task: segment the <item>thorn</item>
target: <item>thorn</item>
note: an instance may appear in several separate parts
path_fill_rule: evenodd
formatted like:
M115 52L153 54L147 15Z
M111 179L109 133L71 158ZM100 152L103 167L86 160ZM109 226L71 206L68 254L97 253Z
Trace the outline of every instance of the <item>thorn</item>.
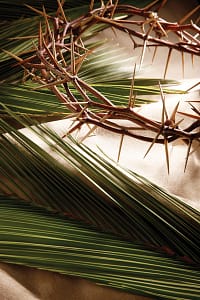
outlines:
M76 73L75 59L74 46L74 38L72 28L71 31L71 36L70 34L71 38L71 42L70 40L71 46L71 69L72 75L75 75Z
M158 12L161 8L162 9L167 2L167 0L163 0L160 5L157 9L156 11Z
M172 120L172 124L175 124L175 119L178 108L180 102L178 102L175 107L173 111L172 112L171 116L170 117L171 122Z
M17 36L8 38L6 39L10 41L15 40L23 40L34 39L38 37L38 35L28 35L24 36ZM31 50L26 50L29 51Z
M189 158L191 146L192 144L192 140L190 140L188 145L186 157L184 169L184 173L186 170Z
M121 136L119 148L117 160L118 163L119 161L121 152L124 138L124 134L121 135Z
M99 126L95 125L90 129L89 130L79 141L80 144L84 142L84 140L90 136L98 127Z
M168 117L168 116L165 104L165 97L163 93L163 91L159 80L159 83L160 93L163 105L162 114L162 123L164 126L164 120L169 118Z
M179 21L178 23L181 25L182 24L189 18L197 11L199 10L200 6L199 4L198 6L194 8L194 9L189 12L180 20Z
M80 129L83 124L82 122L77 122L79 123L74 126L71 125L70 128L72 129L68 129L68 130L61 138L63 139L68 136L72 133L77 130L81 130Z
M78 73L82 65L82 64L87 56L93 52L93 50L87 50L83 55L76 59L75 63L76 67L76 73Z
M155 46L152 59L152 64L153 64L157 51L158 47L156 46Z
M189 102L189 104L192 108L192 109L196 114L200 116L200 112L193 104Z
M114 14L118 4L119 0L116 0L116 1L112 10L110 18L113 18Z
M151 10L151 9L156 3L160 1L161 0L155 0L143 8L144 12L145 11Z
M169 163L169 157L168 146L168 142L166 138L164 140L165 151L166 159L167 167L168 175L170 170Z
M200 16L198 17L197 18L194 23L197 24L199 24L200 20Z
M160 130L155 137L152 142L150 146L147 150L143 158L144 159L150 151L153 146L155 143L157 139L161 133L161 130Z
M96 130L97 127L98 129L98 125L94 125L86 134L87 135L85 135L81 138L80 143L81 143ZM104 122L108 117L108 115L106 115L100 119L99 122L100 123ZM84 108L84 111L87 107L87 104Z
M44 16L44 15L43 11L41 11L27 4L23 4L31 10L42 16ZM50 18L51 18L48 14L47 16Z
M192 154L200 148L200 141L198 141L198 145L196 145L194 149L190 152L190 156Z
M112 31L116 39L117 39L118 36L117 33L116 29L115 29L112 25L110 29L112 30Z
M111 4L110 3L110 1L107 2L106 5L105 5L103 0L101 0L102 6L101 4L102 10L101 17L103 17L107 10L108 6L111 5L112 5L112 0L111 0Z
M143 62L146 49L147 41L147 39L145 38L142 51L141 58L140 60L139 71L141 70Z
M23 63L24 60L11 52L7 50L3 49L2 50L2 51L12 57L16 60L21 63Z
M76 117L75 118L72 122L68 128L68 130L66 134L62 136L62 138L65 137L75 130L78 129L79 130L82 125L79 125L84 123L80 121L79 120L78 125L77 123L74 127L75 122L76 124L79 118L82 114L85 111L86 107L82 107L84 108L77 114L77 113L70 114L69 119L71 115L71 119L72 117ZM76 129L74 129L75 127Z
M58 7L57 14L59 11L60 9L60 11L65 23L67 23L67 19L64 12L63 7L62 7L64 3L64 2L63 0L61 4L60 0L57 0L59 8Z
M185 71L184 56L184 52L181 52L182 60L182 76L184 80L184 74L185 76L184 72L185 74L184 70Z
M184 120L184 118L182 118L182 119L175 123L173 127L176 128L180 125L178 124L181 124Z
M61 61L65 68L67 68L67 64L62 52L62 50L60 48L58 49L61 60Z
M165 123L165 120L168 120L168 116L165 104L165 99L162 88L160 82L159 83L160 91L161 95L162 103L163 101L162 117L161 116L162 120L162 124L164 127ZM170 171L169 164L169 160L168 145L168 141L164 136L165 155L166 155L167 170L169 175L169 169Z
M38 40L38 48L40 51L43 47L43 40L42 25L40 21L39 25L39 29Z
M42 37L43 44L45 49L52 61L54 65L55 66L59 69L60 66L59 65L56 59L46 44L45 39L44 41L44 37Z
M56 45L54 36L54 32L52 32L52 53L54 57L55 61L57 57L56 49Z
M193 115L188 113L181 112L179 111L178 113L185 116L195 119L200 120L200 116L198 112L198 116Z
M186 92L188 92L200 84L200 82L197 82L197 83L185 91Z
M94 0L91 0L90 2L89 11L92 11L94 7Z
M164 76L164 80L166 77L166 75L169 63L171 57L172 49L173 48L169 48L169 50L166 63L165 67Z
M45 83L41 85L33 87L33 88L30 89L32 90L39 90L41 89L54 87L54 86L62 84L67 80L65 79L61 79L63 80L59 80L48 83Z
M133 94L134 88L135 79L136 69L136 63L134 66L133 75L132 77L130 90L129 99L128 107L131 108L133 108L135 105L135 97L133 97L134 93Z
M47 34L48 33L51 38L52 36L51 30L48 19L48 15L47 14L44 5L43 7L43 12L46 26L47 30Z
M104 8L105 6L104 1L102 0L100 0L101 4L101 8Z
M192 67L194 67L194 55L192 53L191 56Z
M162 26L158 20L157 23L156 21L158 28L159 26L160 31L162 32L165 37L168 37L168 34L167 33Z

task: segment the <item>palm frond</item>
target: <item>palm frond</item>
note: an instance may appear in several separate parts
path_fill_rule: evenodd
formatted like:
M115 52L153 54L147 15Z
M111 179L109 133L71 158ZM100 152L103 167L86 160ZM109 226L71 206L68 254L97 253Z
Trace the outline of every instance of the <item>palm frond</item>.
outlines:
M58 272L68 275L80 276L87 279L93 280L98 283L141 295L155 296L164 299L198 299L200 290L199 272L196 268L189 266L170 258L165 257L162 253L157 253L146 249L137 244L118 239L111 235L95 231L83 225L77 221L71 221L65 218L53 215L43 209L24 203L10 197L0 196L0 209L1 217L0 221L1 247L0 259L4 261L31 266Z
M115 164L100 157L87 148L66 142L56 134L43 127L36 127L32 128L34 134L40 138L48 147L42 149L26 136L9 126L1 119L1 127L3 132L8 132L14 141L19 144L20 148L4 136L1 145L1 166L2 174L12 192L19 189L25 198L33 201L52 210L71 215L102 230L111 232L158 249L171 249L172 253L199 262L199 255L198 234L200 227L199 213L177 199L167 194L143 178L122 169L116 168ZM52 151L53 156L59 157L63 164L70 165L78 172L79 176L62 166L47 152ZM56 192L56 199L52 199L52 194ZM91 190L100 196L93 196ZM12 159L7 153L13 153ZM31 188L35 191L30 194ZM78 180L80 175L82 181Z

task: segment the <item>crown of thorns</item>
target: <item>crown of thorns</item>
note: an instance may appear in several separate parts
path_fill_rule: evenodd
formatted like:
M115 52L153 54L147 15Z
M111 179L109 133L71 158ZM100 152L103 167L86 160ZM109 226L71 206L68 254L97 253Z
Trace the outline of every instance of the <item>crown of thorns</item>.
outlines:
M145 55L146 48L154 48L154 56L158 47L167 47L169 51L165 67L164 78L166 74L172 51L178 51L182 53L182 62L184 65L184 53L188 53L192 56L200 56L200 41L198 40L200 28L191 21L188 25L183 22L190 17L194 10L177 23L170 23L158 16L158 11L166 2L155 1L144 8L137 8L131 5L120 5L117 0L114 4L111 0L105 4L102 0L99 8L94 7L94 1L90 2L89 9L87 13L73 20L69 21L63 9L63 2L58 1L58 8L55 17L48 15L43 7L43 11L34 10L43 16L45 21L45 32L42 28L41 22L39 27L38 44L32 52L31 56L25 59L17 57L18 61L22 65L26 72L32 79L40 84L39 88L49 88L68 109L77 122L68 130L68 134L78 129L84 124L93 124L93 127L89 131L88 135L98 126L122 135L122 142L125 135L145 141L150 142L150 146L147 152L150 150L154 143L161 143L165 145L165 149L167 164L169 169L168 148L168 143L182 138L188 146L187 152L186 165L190 152L191 146L194 140L200 142L200 113L191 103L191 108L195 114L184 114L191 118L191 125L186 128L180 128L180 122L176 122L176 117L178 106L175 107L172 115L168 117L165 107L165 100L161 85L159 83L161 96L163 103L163 112L160 122L145 117L138 113L134 109L134 84L135 70L131 83L130 97L127 106L116 106L110 100L97 90L79 77L79 72L83 62L92 51L83 44L84 34L96 24L102 24L117 29L126 33L133 43L133 49L141 47L141 55L140 64L141 66ZM128 120L129 126L122 126L113 120ZM177 38L177 42L171 42L169 38L169 33L173 33ZM71 84L78 91L79 95L78 99L70 89ZM157 4L158 8L152 12L152 8ZM136 15L138 20L133 20Z

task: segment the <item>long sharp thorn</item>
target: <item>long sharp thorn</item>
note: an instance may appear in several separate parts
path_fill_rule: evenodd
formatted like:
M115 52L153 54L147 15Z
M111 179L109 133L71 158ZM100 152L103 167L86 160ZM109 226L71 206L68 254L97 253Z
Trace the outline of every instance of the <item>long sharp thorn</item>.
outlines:
M143 8L144 11L148 11L151 10L151 9L156 3L160 1L161 0L155 0Z
M74 76L76 72L75 62L75 58L74 47L74 38L72 30L71 31L71 71Z
M147 44L147 39L145 38L142 50L142 52L140 60L139 71L141 70L143 64L144 58L145 53Z
M100 0L101 4L101 8L104 8L105 6L104 1L102 0Z
M164 7L164 6L167 2L167 0L163 0L160 5L157 9L158 12L160 9Z
M179 21L178 23L181 25L182 24L194 14L195 12L199 10L200 6L199 4L198 6L197 6L192 10L189 12L180 20Z
M111 18L113 18L114 14L118 4L119 0L116 0L116 1L112 10L111 14Z
M189 102L190 106L191 106L193 111L198 115L200 116L200 112L193 104Z
M65 79L61 80L54 81L50 83L48 83L34 87L30 90L40 90L41 89L54 87L56 85L61 84L65 82Z
M157 24L160 30L165 37L168 37L168 34L167 33L162 26L158 20Z
M10 56L16 60L21 63L23 63L24 60L11 52L7 50L3 49L2 50L2 51Z
M67 23L67 19L64 12L62 5L63 4L59 1L61 0L57 0L59 8L60 11L65 23Z
M86 135L81 138L80 143L81 143L96 130L97 127L98 129L98 125L94 125L86 134ZM100 123L104 122L108 117L108 115L106 115L100 119L99 122ZM87 109L87 106L86 107Z
M178 102L175 107L173 111L172 112L171 117L170 115L170 119L175 125L176 112L177 114L178 107L180 102Z
M168 119L168 116L165 104L165 99L162 88L160 83L159 81L159 85L161 94L161 98L163 103L162 114L162 125L164 125L165 121L165 119ZM169 175L169 159L168 146L168 142L166 138L164 138L165 153L166 157L167 169Z
M166 157L167 169L169 175L170 170L169 161L169 157L168 146L168 142L166 138L164 139L165 153Z
M194 55L192 53L191 56L192 67L194 67Z
M195 115L182 112L178 112L179 114L195 119L200 120L200 115L196 116ZM199 113L198 112L198 114L199 114Z
M94 0L91 0L90 2L89 11L92 11L94 7Z
M147 39L145 38L142 51L140 62L139 66L139 70L141 70L144 59L145 51L146 51Z
M43 39L42 26L40 21L39 25L39 29L38 40L38 46L39 50L41 50L43 46Z
M169 63L171 56L172 50L170 47L169 50L166 63L164 73L164 80L166 78L166 74L168 69Z
M184 72L185 74L185 69L184 56L184 52L181 52L182 60L182 76L184 80L184 74L185 76Z
M200 82L197 82L196 84L186 90L185 92L188 92L197 86L200 85Z
M82 65L82 64L87 56L93 51L91 50L89 50L80 57L76 60L76 73L78 73Z
M43 12L46 26L47 30L47 34L48 33L51 38L52 36L51 30L48 19L48 15L47 14L44 5L43 7Z
M168 119L168 116L165 104L165 99L162 88L159 80L159 84L161 99L163 104L162 115L162 124L164 124L164 120L165 118Z
M57 66L59 69L59 65L57 61L52 53L46 44L45 39L44 41L44 36L43 38L43 43L44 47L48 54L55 66Z
M69 130L68 128L68 131L61 137L64 138L68 136L72 133L77 130L81 130L80 129L83 124L84 123L80 122L79 123L72 127L72 125Z
M59 49L59 54L61 58L63 64L66 69L67 65L67 64L64 57L61 49Z
M199 24L200 20L200 16L198 17L197 18L194 23L197 24ZM197 33L197 35L198 35L198 34Z
M186 157L184 169L184 173L186 170L189 158L191 146L192 146L192 141L191 139L188 145Z
M152 59L152 65L153 63L157 52L157 48L159 47L155 46Z
M87 137L88 138L98 127L99 126L95 125L80 139L79 142L80 144L84 142L84 139L85 141Z
M159 131L153 140L151 144L147 150L143 158L145 158L152 148L160 134L161 134L161 131Z
M40 15L44 16L44 12L37 9L27 4L24 4L24 5L33 11ZM50 18L50 17L48 14L47 16Z
M150 146L147 150L147 151L144 156L144 158L145 158L155 143L162 131L162 127L161 128L153 140ZM162 111L161 122L162 126L164 125L164 107L163 105ZM160 83L159 81L160 90L162 90L161 87Z
M129 108L131 108L129 107L133 108L135 103L135 98L133 98L134 85L135 81L136 65L135 63L134 67L133 74L131 82L130 92L129 97L129 106L128 104Z
M119 148L117 160L118 163L120 158L123 142L124 140L124 134L121 135L121 136Z
M57 54L56 56L56 47L54 35L54 32L52 32L52 53L56 61Z
M85 111L87 108L87 103L82 109L79 113L78 111L78 115L77 113L74 114L75 118L71 125L70 124L70 128L74 126L74 125L79 119ZM81 121L80 122L81 124Z
M179 125L180 124L184 121L184 118L181 119L177 122L174 124L174 128L177 128Z
M75 139L77 139L78 134L78 130L79 132L81 125L79 124L83 124L82 122L78 122L78 124L74 124L77 123L77 113L73 114L70 114L72 115L68 117L72 119L74 116L75 118L76 119L72 120L72 122L68 128L67 132L63 135L62 134L62 138L64 138L68 136L70 134L75 130L77 130L77 133Z

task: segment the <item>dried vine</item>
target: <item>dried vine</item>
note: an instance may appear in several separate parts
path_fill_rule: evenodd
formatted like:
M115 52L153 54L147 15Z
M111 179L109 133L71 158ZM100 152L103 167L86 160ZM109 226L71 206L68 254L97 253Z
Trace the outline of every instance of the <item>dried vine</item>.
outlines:
M140 65L142 64L147 47L155 47L154 56L158 47L167 47L169 50L165 70L165 76L168 67L172 51L179 51L183 54L188 52L192 56L200 56L200 42L198 39L200 32L200 28L192 22L188 24L176 23L170 23L158 16L158 10L167 1L162 1L155 12L151 9L161 1L155 1L143 9L140 9L130 5L120 5L117 0L114 4L111 0L104 4L102 0L100 8L94 8L94 1L91 1L88 13L76 19L69 21L64 12L62 3L58 1L58 8L55 18L49 15L44 11L35 10L44 17L45 23L45 31L43 33L41 23L39 27L38 43L31 57L24 59L14 56L18 60L25 70L26 77L32 77L33 80L40 84L40 88L49 88L66 107L71 111L77 122L69 131L69 134L80 127L84 124L94 124L93 130L98 126L123 135L127 135L131 137L150 142L151 146L155 143L160 143L165 144L166 156L168 158L167 147L168 143L180 138L185 140L188 147L187 161L193 140L200 141L200 115L199 111L195 111L196 115L189 115L194 122L187 128L180 128L180 124L176 123L176 116L178 107L176 107L170 119L165 112L165 108L164 98L161 85L160 91L163 102L163 116L160 122L146 118L135 111L134 106L134 79L133 77L129 102L126 107L116 106L107 98L104 95L81 79L78 74L83 62L91 52L84 44L83 40L84 34L96 24L104 24L115 29L125 32L129 36L133 43L134 49L141 46L142 50ZM113 120L128 120L131 126L121 126ZM81 95L82 100L78 99L70 89L71 84ZM169 33L174 34L177 38L177 42L171 42L169 38ZM134 21L134 16L139 16L141 20ZM60 86L64 92L61 92Z

